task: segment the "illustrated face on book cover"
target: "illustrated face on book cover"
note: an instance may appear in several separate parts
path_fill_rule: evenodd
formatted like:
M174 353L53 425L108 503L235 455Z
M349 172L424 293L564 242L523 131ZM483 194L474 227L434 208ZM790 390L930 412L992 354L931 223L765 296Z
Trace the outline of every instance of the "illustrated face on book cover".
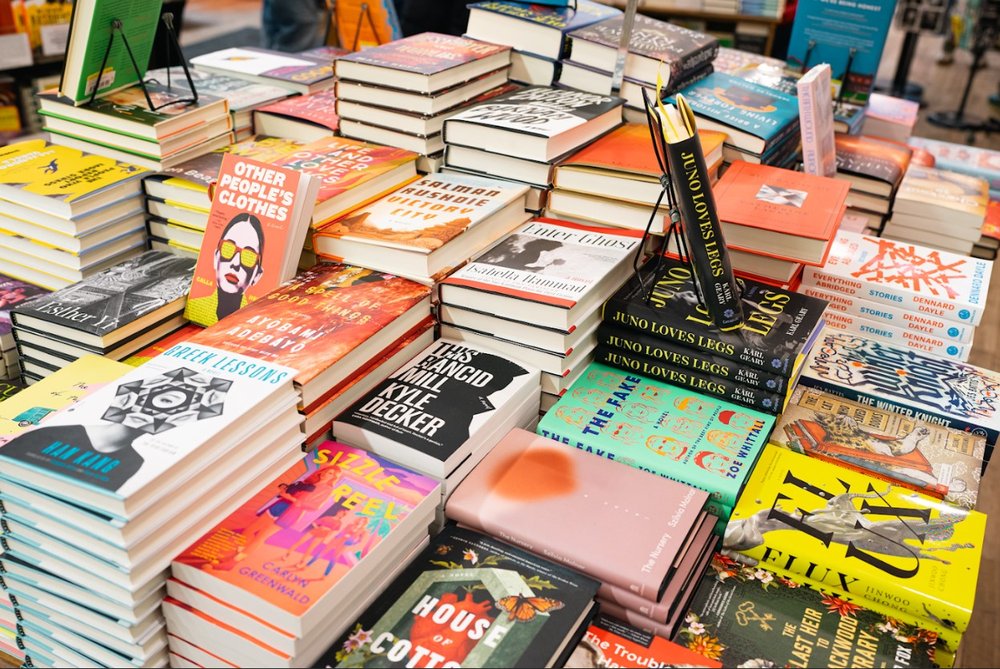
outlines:
M112 402L101 417L102 423L95 425L65 425L42 427L26 432L3 446L3 454L53 464L65 462L70 469L83 475L89 484L103 489L117 490L142 467L144 460L134 447L136 440L145 435L158 435L182 425L222 415L227 394L232 384L230 380L200 373L181 367L157 376L119 385Z
M215 313L219 321L247 304L246 290L257 283L263 275L262 259L264 251L264 235L260 221L254 216L247 213L240 213L231 219L224 229L214 255L216 290L214 294L200 298L195 298L192 302L215 302L215 309L210 312Z

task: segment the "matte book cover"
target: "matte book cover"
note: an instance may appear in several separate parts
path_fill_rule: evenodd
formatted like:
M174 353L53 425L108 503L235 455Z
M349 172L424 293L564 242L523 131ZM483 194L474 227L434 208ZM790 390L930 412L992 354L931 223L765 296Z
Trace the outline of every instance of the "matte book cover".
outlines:
M339 118L336 111L336 95L334 89L327 89L307 95L290 97L258 108L258 112L273 114L310 122L324 127L332 131L336 132L339 126Z
M911 137L907 142L912 146L928 151L935 160L933 166L939 168L980 177L989 181L991 190L1000 189L1000 152L983 147L969 146L920 137Z
M509 432L457 488L446 503L446 516L463 524L480 530L652 600L659 599L675 559L700 516L709 494L684 484L654 476L596 454L587 453L517 428ZM581 522L590 529L580 533Z
M224 155L231 153L236 155L255 159L262 162L270 162L290 154L298 149L303 145L292 140L273 137L258 136L239 142L179 164L173 167L164 169L161 173L189 182L189 187L196 188L206 193L210 185L217 181ZM206 204L211 205L207 199Z
M711 499L728 508L732 507L774 424L773 416L595 362L589 365L580 377L539 422L536 432L557 442L708 491Z
M890 186L892 194L896 190L908 168L913 152L908 146L899 143L866 136L838 134L835 137L837 164L837 171L883 182Z
M978 495L986 437L949 428L901 414L851 401L825 392L799 387L794 392L771 437L772 442L798 452L834 462L945 500L952 505L973 509Z
M908 168L896 196L896 207L904 201L913 205L908 212L919 216L922 205L942 206L956 213L972 215L973 220L984 219L989 201L989 192L988 183L982 178L962 174L943 169L913 165Z
M87 110L107 119L106 123L125 121L153 128L162 122L181 117L209 106L218 106L220 115L224 115L228 110L228 102L224 99L199 90L198 102L188 104L191 95L186 86L167 86L156 81L151 81L146 84L146 89L158 109L151 110L141 87L134 86L120 90L98 99L86 106ZM72 108L67 105L63 110L62 103L68 102L53 92L39 93L40 99L58 103L48 111L43 107L42 113L65 118L76 123ZM178 129L178 131L194 129L189 127ZM80 129L81 136L87 131ZM100 120L94 123L100 127Z
M333 67L331 58L312 57L302 54L287 54L267 49L251 47L233 47L191 58L191 63L197 67L205 68L272 79L280 86L282 82L309 85L310 86L328 81L333 84Z
M639 274L643 280L633 276L605 305L603 315L605 321L652 334L697 350L701 350L769 372L791 377L798 356L808 352L818 331L826 305L825 301L747 279L741 279L744 319L741 327L724 333L715 327L700 305L689 268L677 260L665 256L662 260L651 259ZM661 265L654 276L652 271L658 261Z
M449 526L436 538L325 654L316 667L401 667L405 666L528 667L553 666L592 611L597 582L564 567L471 529Z
M619 666L666 667L703 667L711 669L722 667L721 663L700 653L609 616L600 613L587 630L583 638L565 665L568 668L606 667Z
M458 36L429 32L425 32L341 56L335 63L339 75L340 63L356 63L385 68L430 75L507 51L511 47L479 41Z
M15 307L11 313L16 326L19 316L29 316L61 326L99 336L103 336L125 326L171 303L182 300L190 287L195 261L162 251L149 251L102 271L68 287ZM177 312L182 308L179 302Z
M12 325L10 311L17 306L27 307L26 301L49 294L48 290L23 281L0 274L0 338L12 334Z

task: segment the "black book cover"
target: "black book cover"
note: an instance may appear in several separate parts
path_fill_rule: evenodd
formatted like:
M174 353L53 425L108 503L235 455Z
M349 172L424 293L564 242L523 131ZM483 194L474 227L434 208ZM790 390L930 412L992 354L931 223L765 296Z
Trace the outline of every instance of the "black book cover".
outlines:
M599 582L473 530L452 525L445 528L415 560L321 658L314 667L478 666L483 667L541 667L550 665L565 644L571 646L582 618L592 612Z
M650 259L638 274L632 277L604 306L603 320L629 328L641 331L762 370L790 377L798 355L807 353L818 332L826 305L825 301L751 280L741 279L744 320L740 328L725 333L715 327L698 301L689 267L675 259L664 257L658 270L654 271L657 258Z
M788 389L789 379L779 373L771 372L748 366L708 352L692 348L639 331L618 326L604 321L597 330L598 342L607 346L667 364L674 367L688 369L694 372L762 390L772 394L784 395Z
M188 293L196 260L187 258L182 258L165 251L149 251L102 271L75 284L14 308L11 313L13 323L16 327L20 317L29 316L93 335L104 336L139 319L171 302L178 301L178 312L183 308L183 299Z
M747 407L759 410L772 415L777 415L782 409L782 396L727 380L667 364L660 361L610 347L606 345L599 345L594 352L594 361L606 364L641 375L662 380L672 385L688 388L702 394L720 398Z

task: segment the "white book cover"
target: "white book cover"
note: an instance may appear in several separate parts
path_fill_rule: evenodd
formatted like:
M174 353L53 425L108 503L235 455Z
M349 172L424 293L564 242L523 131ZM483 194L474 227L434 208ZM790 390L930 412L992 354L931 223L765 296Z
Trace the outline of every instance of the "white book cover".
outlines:
M831 69L829 64L821 64L812 68L796 83L799 102L799 111L802 145L803 171L808 174L830 177L836 177L836 151L834 137L834 123L831 86Z
M180 343L69 408L50 417L44 425L23 434L0 448L0 462L19 465L75 487L86 489L117 500L127 500L197 451L202 446L245 418L276 393L291 393L295 370L207 347ZM69 491L59 493L72 498Z
M964 362L968 360L972 345L946 341L932 335L918 333L883 324L861 317L836 311L827 311L824 316L825 323L827 327L854 333L889 343L902 348L910 348L914 350Z

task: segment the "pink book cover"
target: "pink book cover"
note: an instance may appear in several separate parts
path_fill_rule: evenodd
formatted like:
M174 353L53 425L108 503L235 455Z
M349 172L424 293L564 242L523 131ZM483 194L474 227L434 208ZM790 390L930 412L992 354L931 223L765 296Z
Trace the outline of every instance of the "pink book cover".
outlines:
M911 127L916 123L919 107L918 103L908 100L877 93L872 93L868 102L868 107L865 112L866 117L872 117Z
M332 131L337 131L339 124L339 118L336 112L336 97L334 89L325 89L309 95L295 96L281 100L258 109L259 112L279 115L299 120L307 121L327 128Z
M559 443L520 429L510 431L453 493L446 506L447 517L651 600L659 600L676 558L700 518L708 493Z

